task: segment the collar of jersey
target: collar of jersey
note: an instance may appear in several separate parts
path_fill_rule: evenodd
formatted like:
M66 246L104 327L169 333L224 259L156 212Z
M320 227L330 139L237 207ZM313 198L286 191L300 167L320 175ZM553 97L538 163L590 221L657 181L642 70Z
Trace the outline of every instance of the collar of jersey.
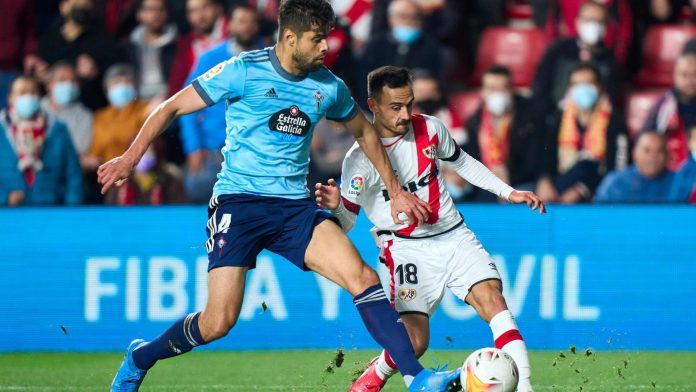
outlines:
M381 138L382 142L383 143L385 148L388 148L394 146L398 141L402 139L405 135L402 135L398 136L390 138Z
M304 74L300 75L292 74L286 71L281 65L277 56L275 52L275 46L270 48L270 60L273 67L276 72L282 77L290 81L297 82L304 80L308 74Z

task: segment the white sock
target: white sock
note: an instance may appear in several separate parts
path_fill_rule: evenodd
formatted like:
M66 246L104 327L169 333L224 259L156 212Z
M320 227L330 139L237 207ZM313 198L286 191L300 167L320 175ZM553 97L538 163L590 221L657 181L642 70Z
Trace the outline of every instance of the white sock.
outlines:
M381 379L385 381L394 374L398 373L398 369L396 368L395 364L389 355L383 350L378 359L376 363L375 369L377 374Z
M530 367L526 345L519 331L512 314L508 309L495 315L491 320L489 325L493 333L495 343L495 347L503 350L511 356L517 365L519 372L519 379L518 390L531 387L531 374Z

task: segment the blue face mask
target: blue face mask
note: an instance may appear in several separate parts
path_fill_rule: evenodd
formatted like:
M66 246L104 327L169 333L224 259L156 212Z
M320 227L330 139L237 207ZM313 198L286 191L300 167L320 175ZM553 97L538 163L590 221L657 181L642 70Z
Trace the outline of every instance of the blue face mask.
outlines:
M136 98L136 92L134 88L131 84L118 84L111 87L108 92L108 98L110 103L116 108L121 109L127 105Z
M592 84L586 83L582 83L576 85L572 87L571 94L571 98L578 106L582 110L590 110L594 106L597 101L599 97L599 92L596 86Z
M406 44L411 44L417 40L421 36L422 32L420 28L413 27L409 26L398 26L393 28L393 35L395 39L401 43Z
M54 87L51 94L52 98L57 104L61 106L65 106L74 101L79 95L79 91L78 87L75 83L71 82L58 82Z
M32 118L39 110L40 104L38 97L34 95L30 94L26 94L18 97L15 102L13 108L17 115L21 118L27 120Z

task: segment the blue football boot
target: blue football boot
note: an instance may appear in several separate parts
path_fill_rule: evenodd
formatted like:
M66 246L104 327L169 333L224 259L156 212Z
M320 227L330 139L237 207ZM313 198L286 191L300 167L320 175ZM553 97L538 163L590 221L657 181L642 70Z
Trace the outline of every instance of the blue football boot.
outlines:
M132 354L134 350L146 342L142 339L135 339L130 344L119 369L111 384L111 392L137 392L147 372L148 371L139 369L134 365Z
M433 372L425 369L418 373L412 382L408 390L410 392L444 392L452 390L460 390L458 384L461 372L461 368L449 371L443 371Z

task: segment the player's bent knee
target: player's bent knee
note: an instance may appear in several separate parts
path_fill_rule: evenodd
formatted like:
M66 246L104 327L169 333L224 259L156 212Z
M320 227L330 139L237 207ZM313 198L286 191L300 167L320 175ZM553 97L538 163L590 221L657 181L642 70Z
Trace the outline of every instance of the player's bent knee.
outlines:
M236 323L238 317L231 315L215 315L206 317L205 311L201 316L203 318L200 324L201 332L206 342L209 342L226 336Z
M355 292L355 295L359 294L363 292L367 289L371 287L380 283L379 278L375 270L368 265L364 263L362 263L361 269L355 282L351 285L354 288L349 288L349 291Z

